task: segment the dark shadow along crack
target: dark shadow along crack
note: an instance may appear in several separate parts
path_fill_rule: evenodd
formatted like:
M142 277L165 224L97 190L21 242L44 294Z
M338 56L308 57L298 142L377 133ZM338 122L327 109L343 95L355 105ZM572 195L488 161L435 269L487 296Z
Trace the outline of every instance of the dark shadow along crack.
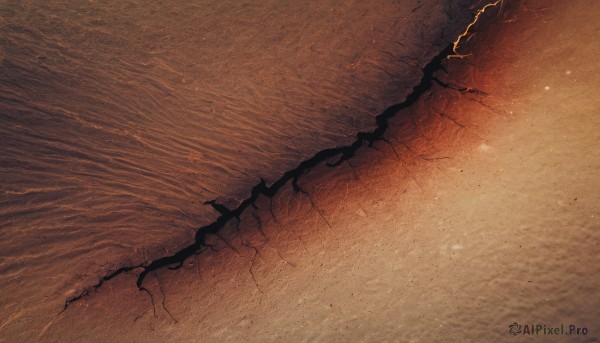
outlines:
M392 105L375 117L376 128L371 131L357 133L355 141L349 145L321 150L308 159L301 162L297 167L286 172L270 186L267 186L265 180L261 178L259 183L252 188L249 197L242 201L236 209L229 209L213 200L203 203L212 206L221 215L212 223L198 228L195 237L194 243L180 250L174 254L156 259L148 263L121 267L102 277L98 283L87 288L81 293L66 300L62 313L71 304L90 294L91 290L99 288L106 282L122 274L130 272L136 269L141 269L136 282L138 289L149 293L147 289L143 287L144 281L148 274L161 268L177 269L183 266L185 260L201 252L202 248L210 245L205 242L209 235L218 235L219 230L231 219L239 219L244 210L251 206L256 209L255 203L259 196L263 195L271 199L290 181L294 191L305 193L298 184L298 180L305 172L322 163L330 167L338 167L344 162L349 161L364 144L371 146L378 141L388 141L383 137L389 126L389 120L402 110L414 105L420 97L428 91L435 82L445 87L450 88L435 77L435 73L440 70L444 70L442 64L453 52L454 45L450 44L437 55L422 69L423 75L420 81L412 90L403 102ZM337 157L334 163L329 161Z

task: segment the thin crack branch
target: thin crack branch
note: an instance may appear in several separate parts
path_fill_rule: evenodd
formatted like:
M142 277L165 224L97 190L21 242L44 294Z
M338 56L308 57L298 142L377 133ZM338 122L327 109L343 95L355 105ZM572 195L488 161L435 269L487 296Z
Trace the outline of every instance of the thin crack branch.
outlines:
M434 108L432 108L432 110L442 117L447 119L451 121L456 125L462 128L466 128L466 126L460 123L455 119L444 112L443 111L439 111Z
M255 220L257 224L257 228L267 243L268 241L269 243L270 239L266 234L263 229L263 225L259 215L258 215L253 211L251 214Z
M178 323L178 321L167 308L165 303L166 299L166 295L163 288L162 284L158 275L159 274L155 274L156 279L159 287L159 289L162 295L162 301L161 301L163 309L164 309L175 323Z
M259 231L265 240L264 242L265 246L276 252L280 259L286 263L294 267L296 267L296 265L284 259L280 252L272 246L269 238L264 231L262 225L262 223L259 216L254 212L250 213L254 218L256 220L257 226L258 231Z
M465 86L462 87L453 85L449 83L444 82L439 79L435 77L433 79L437 84L446 89L454 90L462 94L472 94L480 96L489 96L489 94L476 88Z
M256 287L261 294L264 294L263 290L260 288L259 284L256 279L256 277L253 270L256 260L256 258L261 256L260 255L258 249L254 246L249 245L245 243L241 243L245 246L254 250L254 255L252 259L248 258L247 258L251 263L249 268L249 272L253 281L254 282Z
M152 294L149 290L144 287L139 287L139 290L148 294L151 300L151 301L153 308L153 317L157 319L156 310L154 299Z
M301 190L302 193L307 196L313 208L315 208L318 214L321 218L327 225L331 230L332 228L332 227L328 220L325 217L320 209L313 200L309 193L303 190Z

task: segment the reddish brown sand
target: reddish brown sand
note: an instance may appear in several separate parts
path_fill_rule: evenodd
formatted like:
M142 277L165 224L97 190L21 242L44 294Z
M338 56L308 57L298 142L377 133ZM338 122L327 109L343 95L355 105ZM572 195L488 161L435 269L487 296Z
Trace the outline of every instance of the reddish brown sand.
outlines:
M184 1L175 5L168 2L126 1L35 0L31 1L0 1L0 257L0 339L24 340L70 299L111 270L123 265L138 264L176 251L192 242L197 227L212 222L218 213L202 202L215 199L234 208L261 176L270 182L322 148L349 143L357 131L372 128L375 116L392 103L401 101L421 76L420 68L465 26L473 11L466 1L407 1L320 3L304 1Z
M499 12L495 10L463 49L471 55L463 59L450 59L446 64L449 73L437 75L453 87L479 90L468 92L435 86L416 106L395 116L384 141L361 149L357 156L339 168L317 167L299 181L306 194L298 193L287 187L275 197L271 214L268 198L260 198L257 210L245 212L238 226L234 221L214 240L215 248L186 261L184 268L174 271L164 269L150 274L145 281L146 293L135 289L136 272L115 278L59 315L60 308L39 315L29 329L21 325L22 317L7 318L2 326L4 341L23 340L100 342L287 341L414 341L430 342L557 341L594 342L600 338L600 265L598 261L600 230L600 110L598 44L600 6L594 1L527 1L509 3ZM512 336L507 327L515 321L521 324L574 325L588 328L587 336Z

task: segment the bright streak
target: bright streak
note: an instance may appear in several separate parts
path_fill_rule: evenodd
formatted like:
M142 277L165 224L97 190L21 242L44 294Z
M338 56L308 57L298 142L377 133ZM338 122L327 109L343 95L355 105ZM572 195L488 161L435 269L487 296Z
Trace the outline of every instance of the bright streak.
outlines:
M467 36L472 26L478 21L480 16L490 7L494 7L502 3L503 0L498 0L494 2L486 4L484 7L477 11L473 21L468 25L463 33L458 36L456 40L453 44L453 49L454 55L449 55L448 58L462 58L469 55L463 55L458 53L457 50L459 46L461 39Z

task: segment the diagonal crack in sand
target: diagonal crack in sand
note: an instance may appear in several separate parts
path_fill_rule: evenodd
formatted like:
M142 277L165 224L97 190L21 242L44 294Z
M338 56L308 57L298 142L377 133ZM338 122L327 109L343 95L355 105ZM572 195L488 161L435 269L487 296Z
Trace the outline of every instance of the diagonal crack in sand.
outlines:
M297 167L286 172L270 186L267 186L265 180L261 178L259 183L252 188L249 197L242 201L236 209L229 209L213 200L204 203L210 205L221 214L213 223L201 227L197 229L194 243L180 250L174 254L156 259L148 263L121 267L103 276L98 283L87 288L82 292L66 300L64 306L60 314L66 310L69 305L90 294L91 290L99 288L106 282L120 275L139 268L143 269L138 276L136 284L140 291L148 291L143 285L146 276L153 271L167 267L174 270L182 267L185 259L202 252L202 248L207 246L206 239L208 235L216 235L221 228L231 219L239 219L243 211L251 206L256 208L255 203L260 194L272 199L278 191L290 181L295 192L304 192L298 184L298 180L305 172L322 163L330 167L337 167L352 158L360 147L366 143L370 146L377 141L385 141L384 135L389 126L389 120L402 110L411 106L436 83L446 88L452 88L435 77L435 73L440 70L444 70L442 63L452 57L457 57L456 50L460 40L478 20L485 9L501 4L501 0L486 5L476 13L474 19L456 41L449 44L422 69L423 75L419 83L414 87L404 101L390 106L381 113L375 117L376 127L370 132L357 132L355 141L349 145L321 150L308 159L301 162ZM329 160L338 156L338 160L330 164ZM474 92L469 89L458 89L456 90Z

